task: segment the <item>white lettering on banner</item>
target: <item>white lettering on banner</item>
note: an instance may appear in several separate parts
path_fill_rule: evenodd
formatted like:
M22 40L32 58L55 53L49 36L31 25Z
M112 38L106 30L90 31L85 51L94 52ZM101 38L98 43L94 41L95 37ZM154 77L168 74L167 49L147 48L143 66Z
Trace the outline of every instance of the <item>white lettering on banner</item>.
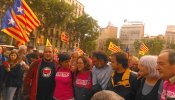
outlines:
M87 85L88 80L85 80L77 79L76 82L77 85Z
M167 97L175 98L175 92L169 91L167 91ZM165 99L166 94L166 90L163 90L161 97L163 99Z
M66 72L58 72L57 71L56 76L61 77L68 77L70 73Z

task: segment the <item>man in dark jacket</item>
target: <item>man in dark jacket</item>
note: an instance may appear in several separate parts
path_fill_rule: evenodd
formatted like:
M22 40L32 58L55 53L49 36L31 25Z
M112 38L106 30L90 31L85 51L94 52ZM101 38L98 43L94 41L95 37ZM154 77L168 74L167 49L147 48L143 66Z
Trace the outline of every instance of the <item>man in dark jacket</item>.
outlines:
M5 71L6 73L5 69L5 67L3 63L3 62L7 61L7 59L3 54L3 49L1 45L0 48L0 100L2 95L2 90L4 86L6 74Z
M113 70L114 70L112 74L111 80L108 85L108 89L109 89L115 92L121 96L125 98L125 100L134 100L135 98L137 86L137 78L135 74L131 72L131 71L128 67L128 59L126 54L122 52L117 52L119 53L112 54L111 57L111 62Z
M31 64L30 68L24 80L24 88L23 93L27 95L27 97L28 95L30 100L52 100L54 90L55 86L55 80L56 68L57 64L56 63L53 59L53 48L51 47L45 47L43 55L43 59L40 59Z

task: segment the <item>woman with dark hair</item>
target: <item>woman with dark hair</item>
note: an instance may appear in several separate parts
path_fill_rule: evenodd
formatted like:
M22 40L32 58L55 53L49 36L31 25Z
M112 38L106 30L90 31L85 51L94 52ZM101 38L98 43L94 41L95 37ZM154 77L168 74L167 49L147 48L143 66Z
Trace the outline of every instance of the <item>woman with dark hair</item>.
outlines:
M77 67L78 69L74 76L75 76L74 86L75 98L77 100L90 100L90 99L89 95L88 95L92 86L92 77L90 69L90 63L88 58L83 56L79 56L81 57L78 57L77 62Z
M19 88L22 84L23 72L21 68L21 65L19 63L19 59L18 55L16 51L11 51L11 53L9 55L9 59L8 63L10 67L10 69L7 73L7 78L5 82L5 90L3 92L3 100L13 100L14 95L18 86Z
M58 55L59 60L58 61L60 66L59 67L57 70L56 74L55 79L56 84L54 92L54 99L57 100L74 100L73 86L72 82L73 83L72 73L70 69L70 59L71 59L70 55L66 53L63 53Z

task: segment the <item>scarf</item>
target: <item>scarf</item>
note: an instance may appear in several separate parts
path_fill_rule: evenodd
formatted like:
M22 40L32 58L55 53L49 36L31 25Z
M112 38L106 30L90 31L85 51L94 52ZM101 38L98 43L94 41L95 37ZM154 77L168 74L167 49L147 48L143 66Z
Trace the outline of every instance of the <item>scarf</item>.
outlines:
M114 80L115 72L112 73L112 79L111 77L112 81L111 79L112 83L113 86L117 86L121 85L126 87L130 87L129 79L131 70L128 68L127 68L124 73L122 77L121 81L117 82L119 83L114 84Z

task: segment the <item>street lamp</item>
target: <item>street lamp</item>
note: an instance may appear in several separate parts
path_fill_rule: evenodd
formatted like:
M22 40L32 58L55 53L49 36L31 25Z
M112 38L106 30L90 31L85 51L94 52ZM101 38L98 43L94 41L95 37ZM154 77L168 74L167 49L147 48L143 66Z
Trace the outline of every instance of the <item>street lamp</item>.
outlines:
M84 38L85 42L87 37L91 37L91 35L87 33L85 35L84 33ZM87 45L85 45L85 52L87 52Z

